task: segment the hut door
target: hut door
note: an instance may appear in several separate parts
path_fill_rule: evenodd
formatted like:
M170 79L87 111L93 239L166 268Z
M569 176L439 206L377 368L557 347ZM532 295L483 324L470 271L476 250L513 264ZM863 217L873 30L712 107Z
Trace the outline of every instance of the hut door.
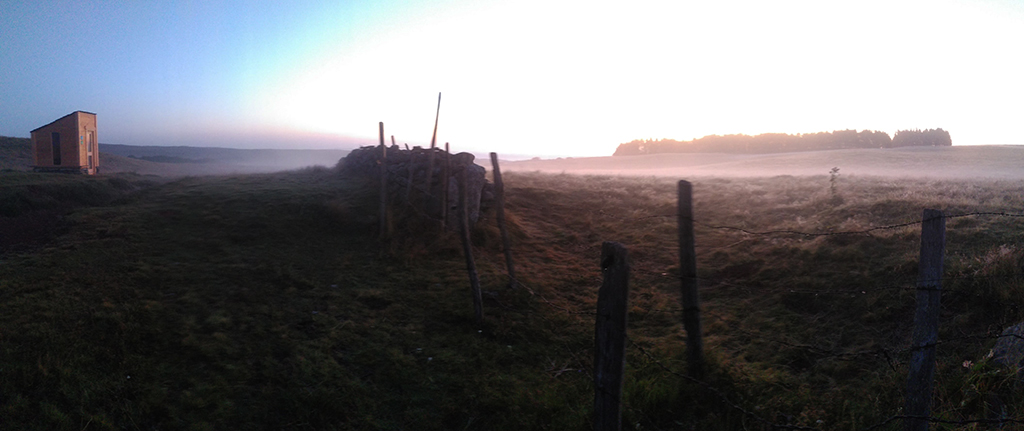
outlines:
M53 161L53 166L61 166L61 151L60 134L57 132L51 132L51 142Z
M94 132L90 131L88 132L87 149L88 163L88 167L91 171L94 167L94 149L95 145L94 138Z

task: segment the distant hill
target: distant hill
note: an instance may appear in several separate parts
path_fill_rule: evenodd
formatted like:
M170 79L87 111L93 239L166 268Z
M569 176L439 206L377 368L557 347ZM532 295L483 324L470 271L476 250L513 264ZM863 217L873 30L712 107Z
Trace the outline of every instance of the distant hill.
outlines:
M33 163L31 149L31 140L27 138L22 138L4 137L0 136L0 169L6 169L23 171L32 169L29 167Z
M842 130L804 134L765 133L753 136L741 134L725 135L712 135L689 141L678 141L669 139L653 140L636 140L626 143L620 144L613 155L620 156L666 153L708 153L759 154L848 149L872 149L914 146L952 146L952 141L949 133L941 129L925 130L899 130L892 139L886 132L865 130L858 132L854 130Z
M265 149L257 150L178 146L174 147L140 146L100 143L100 173L132 172L144 175L173 176L269 172L296 169L313 165L333 166L347 154L348 150L287 150ZM0 137L0 168L21 171L31 170L32 160L31 140L27 138Z

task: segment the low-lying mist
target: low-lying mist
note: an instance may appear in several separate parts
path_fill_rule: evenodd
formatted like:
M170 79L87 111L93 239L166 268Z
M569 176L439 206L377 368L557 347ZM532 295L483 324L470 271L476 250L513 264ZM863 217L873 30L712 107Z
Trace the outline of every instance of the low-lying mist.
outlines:
M840 168L841 175L962 179L1024 179L1024 146L968 146L964 147L914 147L891 149L862 149L751 155L710 153L686 153L584 158L568 158L506 162L501 168L510 171L532 171L594 175L689 177L703 176L742 177L828 175L832 168Z

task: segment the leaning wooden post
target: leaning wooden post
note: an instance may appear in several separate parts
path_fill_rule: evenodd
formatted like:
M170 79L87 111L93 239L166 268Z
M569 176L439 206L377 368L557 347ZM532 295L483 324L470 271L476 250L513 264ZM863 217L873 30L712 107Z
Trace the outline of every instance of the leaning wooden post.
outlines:
M409 155L409 161L407 162L408 168L407 170L408 178L405 198L406 204L411 205L412 201L412 189L414 174L413 163L414 159L414 155L411 151ZM394 135L391 135L392 146L395 147L396 145L396 141ZM409 151L410 150L408 144L404 144L406 150Z
M476 324L481 324L483 319L482 300L480 285L475 265L469 231L467 201L467 176L468 166L460 174L459 189L460 226L461 236L473 298Z
M408 166L408 179L406 191L406 203L411 206L413 203L413 187L415 176L415 151L410 151Z
M428 163L425 182L426 198L424 201L424 205L423 209L425 213L429 215L430 212L433 194L432 189L435 144L432 141L428 154Z
M602 246L601 267L603 274L603 283L599 291L597 305L594 366L595 394L594 431L621 430L621 399L625 361L625 343L627 323L628 283L630 269L627 258L627 249L617 242L604 242Z
M427 214L430 214L430 207L433 202L432 195L433 197L432 188L433 172L436 143L437 126L438 124L440 103L441 99L441 93L439 92L438 102L434 128L428 157L428 166L426 182L426 187L428 198L425 205L424 210Z
M432 137L432 147L436 141L436 137L439 115L439 111L441 99L441 93L439 92L437 108L435 116L435 124Z
M385 238L387 229L387 169L386 162L387 150L384 139L384 127L383 122L379 122L379 129L381 153L379 162L380 166L380 191L379 214L379 224L380 222L379 236L381 239Z
M686 181L678 181L678 224L681 288L681 299L683 311L683 322L687 335L687 361L689 377L702 380L704 372L703 344L701 330L700 311L693 222L692 185Z
M935 366L936 344L938 340L938 329L945 240L945 218L940 210L924 209L921 230L921 246L916 299L917 308L915 313L912 352L908 381L906 401L907 416L930 417L930 407ZM905 429L909 431L927 431L929 427L929 420L920 418L916 419L907 419Z
M509 279L509 288L514 288L517 284L512 256L510 248L510 243L505 221L504 202L504 188L497 154L491 151L490 157L492 161L497 215L497 221L503 245L506 263Z
M442 189L441 196L441 210L440 217L441 231L444 232L447 228L447 222L449 207L449 193L451 169L451 156L449 148L449 143L445 142L445 155L442 173L442 178L441 185Z

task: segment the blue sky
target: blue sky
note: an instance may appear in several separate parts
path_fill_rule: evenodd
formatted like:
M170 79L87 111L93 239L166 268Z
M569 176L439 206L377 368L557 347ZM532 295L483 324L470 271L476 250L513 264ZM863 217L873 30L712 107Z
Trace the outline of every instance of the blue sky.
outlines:
M951 132L955 145L1024 144L1019 129L1024 107L1024 1L727 1L723 2L485 1L294 1L272 2L242 1L47 2L0 0L0 135L27 137L30 130L77 109L98 113L101 143L279 148L346 148L375 142L378 120L399 143L429 144L438 92L443 92L438 138L457 150L537 155L609 155L617 144L637 138L690 139L710 134L807 133L840 129L883 130L941 127Z

